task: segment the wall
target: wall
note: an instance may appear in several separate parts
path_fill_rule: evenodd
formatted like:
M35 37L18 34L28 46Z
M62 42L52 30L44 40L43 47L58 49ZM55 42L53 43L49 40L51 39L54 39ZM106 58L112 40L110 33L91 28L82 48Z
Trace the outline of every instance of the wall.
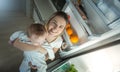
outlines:
M12 11L25 11L25 6L26 0L0 0L0 11L5 11L3 10L7 11L5 10Z

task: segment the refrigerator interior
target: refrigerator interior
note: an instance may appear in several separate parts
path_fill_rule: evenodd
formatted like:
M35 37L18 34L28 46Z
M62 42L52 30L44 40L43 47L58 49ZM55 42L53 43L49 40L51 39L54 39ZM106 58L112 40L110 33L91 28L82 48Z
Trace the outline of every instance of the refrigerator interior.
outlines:
M69 28L68 30L66 29L63 35L64 38L66 43L67 43L67 44L69 48L68 50L75 49L77 45L78 46L79 46L93 39L95 39L99 37L104 33L109 31L110 30L102 20L93 7L92 9L90 8L87 10L86 11L89 11L90 9L91 13L87 14L87 12L85 14L82 10L79 10L83 12L81 13L84 13L83 17L82 15L79 11L77 8L79 6L76 6L76 2L74 1L69 1L67 5L63 8L63 12L64 11L68 14L69 18L69 24L72 26L70 26L73 31L73 34L76 34L78 37L78 41L76 43L72 43L71 36L73 36L68 34ZM90 4L86 4L86 5L84 8L88 7L87 5L88 5ZM90 19L87 17L91 17ZM94 15L92 13L93 11ZM89 6L89 8L90 7L92 6ZM85 1L84 3L86 3ZM85 17L87 18L84 18ZM98 20L95 20L96 19Z
M71 50L80 48L80 46L85 45L87 46L87 43L91 42L92 44L93 40L95 40L94 42L98 40L101 41L105 39L106 37L106 39L116 35L120 33L119 30L120 25L120 21L119 17L120 17L118 13L117 12L120 10L115 10L115 12L113 11L111 12L114 12L114 14L117 13L115 18L118 18L117 19L117 20L115 19L115 21L108 25L106 25L108 24L104 22L102 17L99 15L102 13L97 13L101 11L99 10L96 11L96 7L94 7L95 4L93 2L96 0L91 1L93 0L87 1L88 0L83 0L80 2L84 4L83 5L84 11L81 12L84 12L85 15L83 15L87 17L86 18L85 20L79 11L76 6L76 1L72 1L68 2L68 4L63 8L63 12L64 11L68 14L69 18L69 21L70 27L73 31L73 34L76 34L78 37L78 41L75 43L72 42L72 38L71 36L73 35L69 35L69 28L68 31L66 27L64 34L63 33L63 37L64 41L67 45L66 49L63 51L69 51ZM112 28L110 30L110 27L114 27ZM106 40L104 43L107 42ZM113 33L115 32L116 34ZM115 27L116 25L116 29ZM93 5L93 8L92 6Z

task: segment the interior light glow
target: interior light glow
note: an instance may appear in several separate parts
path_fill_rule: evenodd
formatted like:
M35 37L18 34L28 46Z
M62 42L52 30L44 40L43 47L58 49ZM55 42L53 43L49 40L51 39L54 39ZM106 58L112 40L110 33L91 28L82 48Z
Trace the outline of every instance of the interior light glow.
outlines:
M109 57L108 56L105 51L101 51L91 54L90 58L90 62L89 60L90 64L89 66L90 72L113 72L113 67L111 66L113 66L111 62Z

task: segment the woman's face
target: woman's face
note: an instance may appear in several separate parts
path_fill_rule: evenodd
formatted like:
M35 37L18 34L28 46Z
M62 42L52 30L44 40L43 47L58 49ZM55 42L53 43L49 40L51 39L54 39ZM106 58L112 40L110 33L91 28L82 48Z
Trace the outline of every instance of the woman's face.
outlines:
M66 25L66 21L64 20L65 19L59 16L57 16L52 19L51 20L48 25L48 32L50 36L57 36L62 33Z

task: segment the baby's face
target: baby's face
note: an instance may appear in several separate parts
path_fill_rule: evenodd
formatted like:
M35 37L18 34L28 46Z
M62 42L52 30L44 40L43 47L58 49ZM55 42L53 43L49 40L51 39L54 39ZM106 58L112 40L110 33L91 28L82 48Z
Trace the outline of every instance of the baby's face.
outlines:
M45 42L46 37L47 35L45 33L44 35L37 37L39 36L33 35L31 36L30 39L32 43L32 44L36 45L40 45Z

